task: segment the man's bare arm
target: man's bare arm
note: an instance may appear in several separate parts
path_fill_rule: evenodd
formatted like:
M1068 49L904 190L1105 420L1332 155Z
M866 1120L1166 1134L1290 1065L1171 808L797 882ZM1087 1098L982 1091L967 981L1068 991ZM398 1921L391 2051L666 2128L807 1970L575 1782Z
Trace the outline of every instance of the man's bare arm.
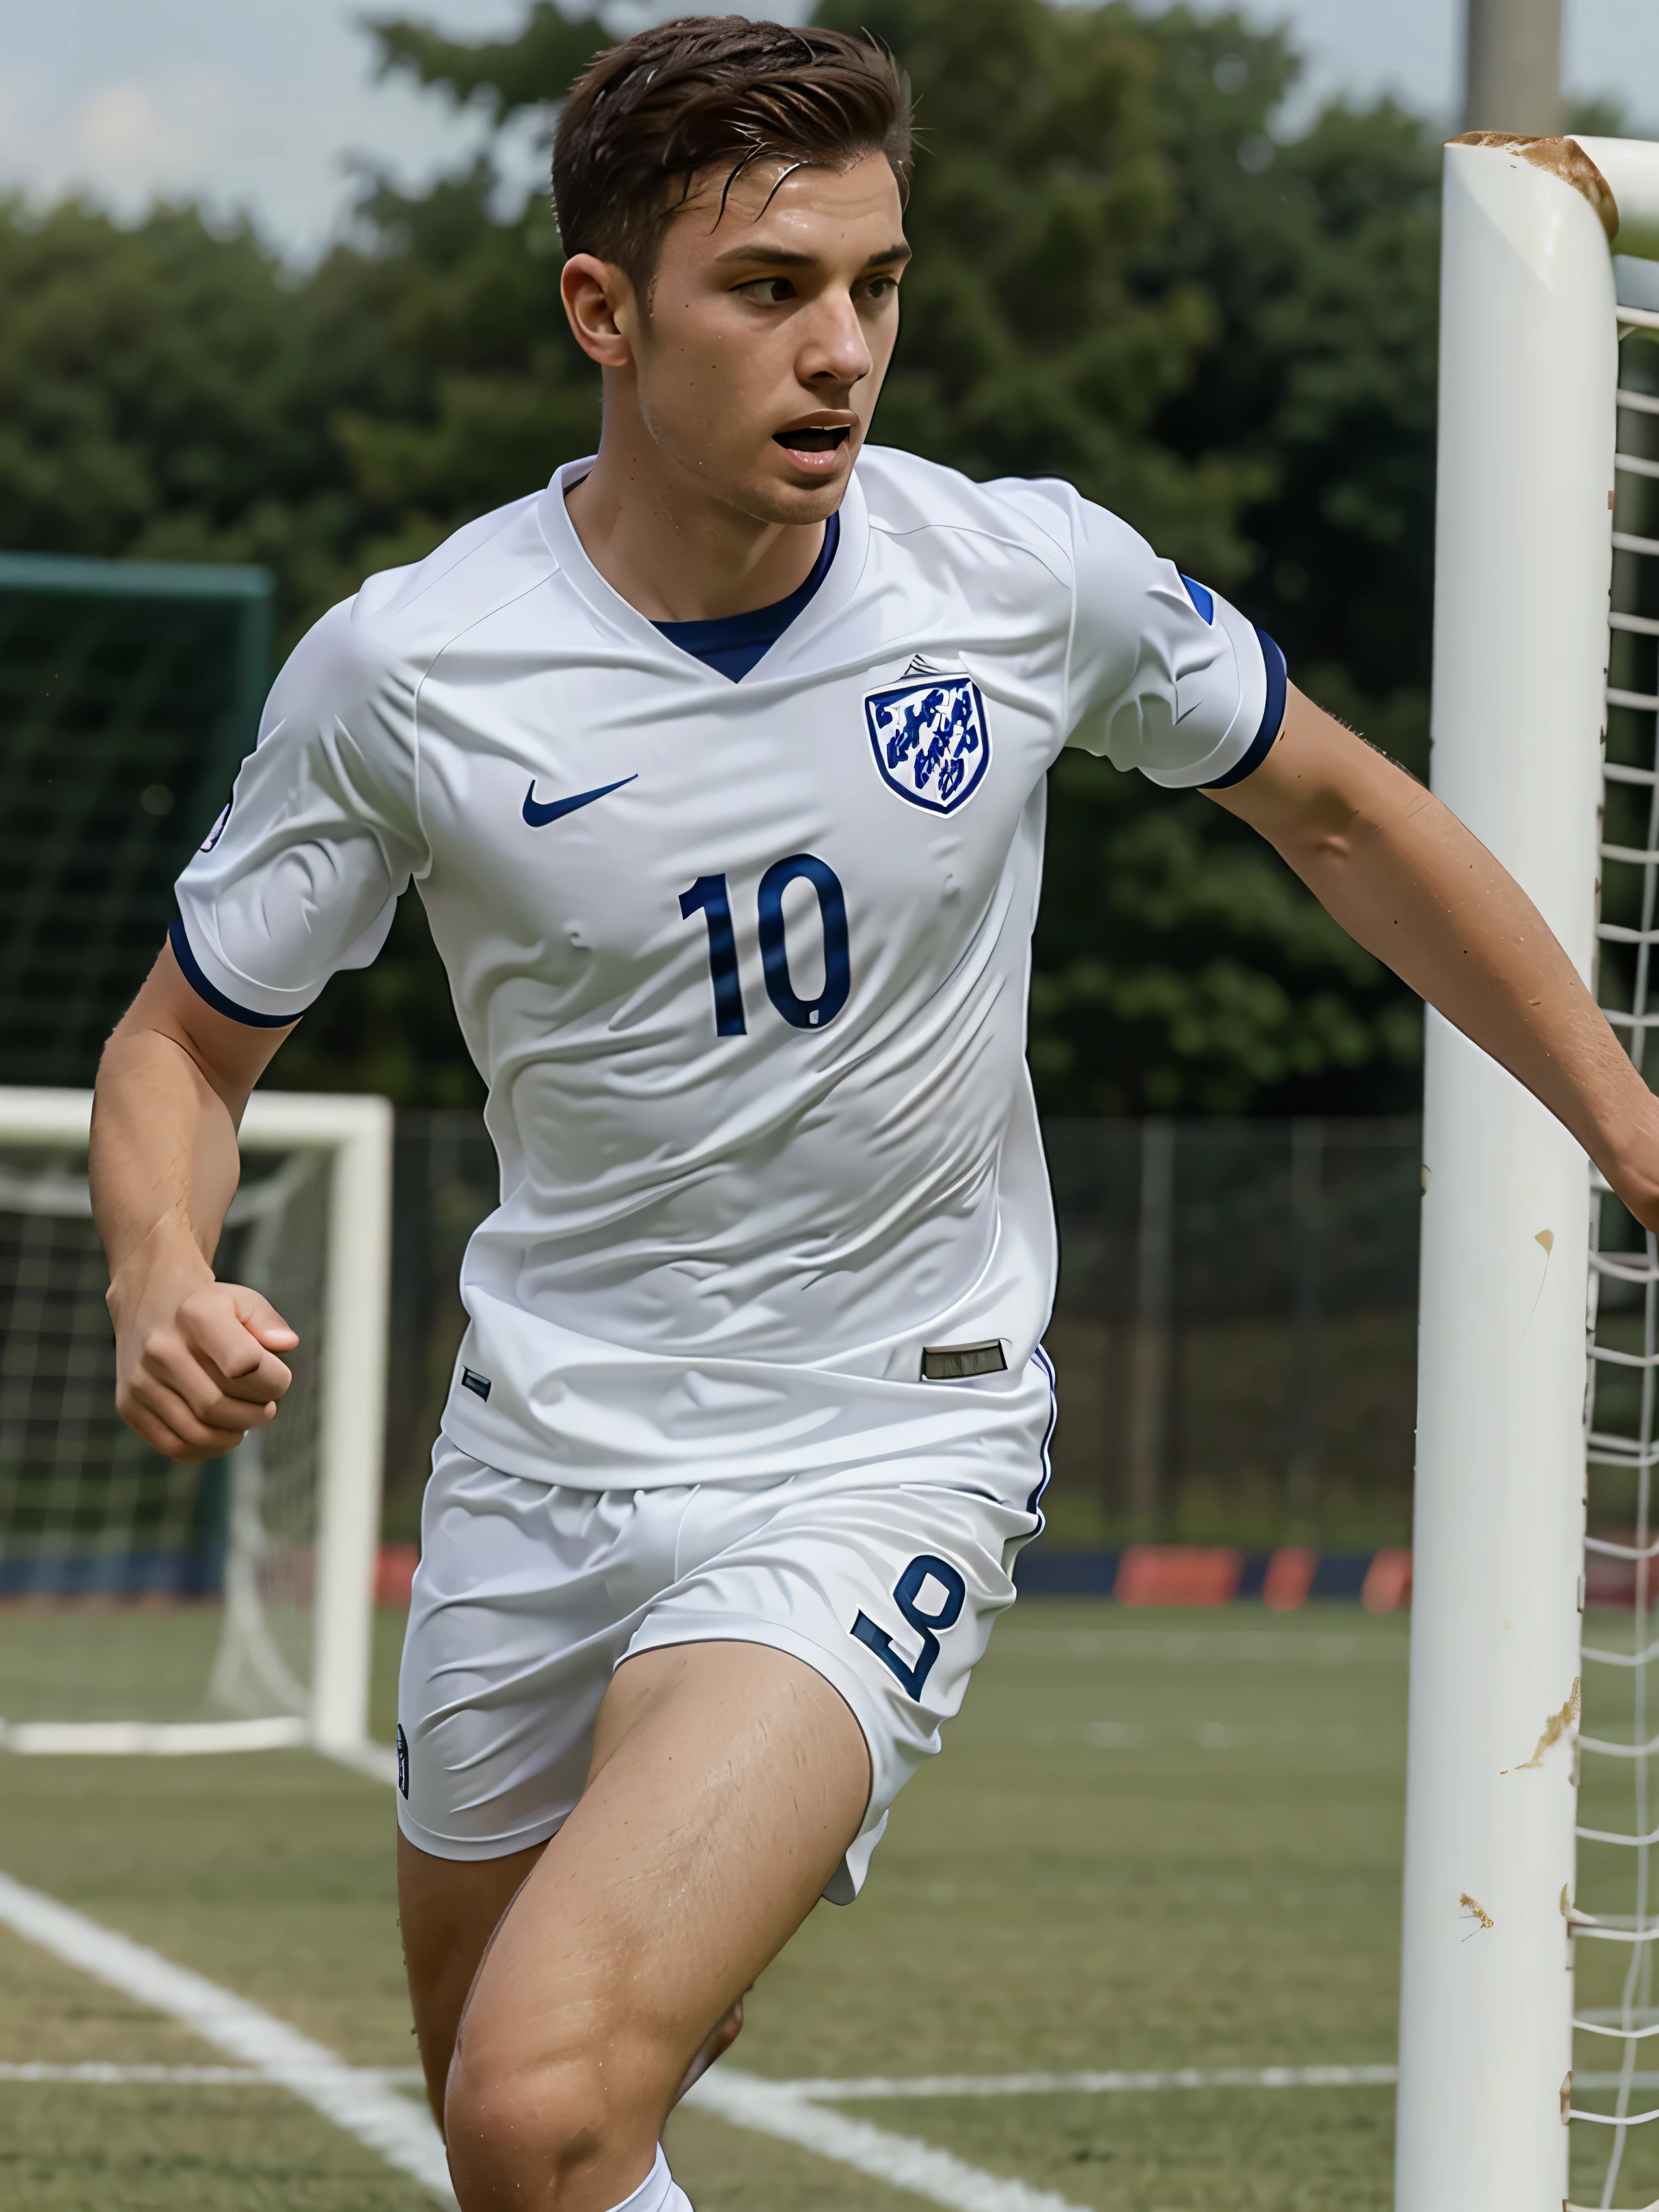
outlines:
M1532 1091L1580 1141L1644 1225L1659 1228L1659 1101L1656 1101L1537 909L1487 849L1433 795L1291 688L1282 735L1261 768L1238 786L1208 795L1266 836L1343 927Z
M99 1069L93 1114L90 1164L94 1212L111 1268L108 1303L117 1334L117 1409L143 1438L176 1461L204 1462L232 1449L246 1431L270 1421L291 1376L278 1354L296 1346L299 1338L263 1297L240 1285L216 1282L211 1262L240 1170L236 1131L253 1085L291 1029L253 1028L210 1008L186 981L167 945L106 1046Z

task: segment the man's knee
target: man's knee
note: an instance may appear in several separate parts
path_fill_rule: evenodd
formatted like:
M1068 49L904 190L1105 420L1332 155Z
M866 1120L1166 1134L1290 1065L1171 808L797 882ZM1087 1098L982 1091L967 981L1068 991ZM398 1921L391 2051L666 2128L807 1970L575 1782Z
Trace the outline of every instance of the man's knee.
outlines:
M574 2197L592 2196L591 2181L613 2167L625 2178L601 2201L619 2203L647 2171L658 2131L617 2054L594 2051L520 2054L468 2039L464 2032L451 2069L445 2108L447 2146L462 2212L494 2212L497 2205L518 2212L562 2212ZM641 2169L629 2179L630 2157Z

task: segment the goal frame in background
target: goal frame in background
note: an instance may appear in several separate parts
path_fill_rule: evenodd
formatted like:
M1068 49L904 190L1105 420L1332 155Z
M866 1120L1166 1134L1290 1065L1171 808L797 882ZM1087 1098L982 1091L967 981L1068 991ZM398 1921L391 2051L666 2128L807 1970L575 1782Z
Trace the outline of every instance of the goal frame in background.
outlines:
M393 1111L388 1100L377 1097L255 1091L240 1127L240 1146L247 1152L322 1151L329 1155L328 1240L319 1346L319 1474L310 1708L289 1735L270 1722L193 1724L193 1729L133 1729L132 1748L207 1747L210 1734L236 1749L239 1729L250 1747L294 1739L351 1762L375 1761L368 1731L374 1597L382 1487L391 1249ZM85 1147L88 1139L93 1094L79 1090L0 1087L0 1143ZM53 1723L36 1730L42 1748L117 1747L109 1723Z
M1586 1465L1583 1431L1591 1188L1583 1151L1543 1108L1445 1022L1430 1014L1426 1052L1418 1442L1396 2180L1400 2212L1558 2212L1567 2195L1572 2031L1572 1928ZM1528 890L1588 984L1595 969L1619 346L1612 251L1659 255L1659 147L1619 140L1487 140L1448 146L1444 173L1431 784Z

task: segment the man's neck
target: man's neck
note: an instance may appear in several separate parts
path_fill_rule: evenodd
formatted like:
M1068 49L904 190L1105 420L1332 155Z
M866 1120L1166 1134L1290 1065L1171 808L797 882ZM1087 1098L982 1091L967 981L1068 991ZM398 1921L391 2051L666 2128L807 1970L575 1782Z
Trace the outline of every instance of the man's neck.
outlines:
M566 496L572 526L592 565L618 594L653 623L715 619L752 611L786 599L805 581L823 547L824 523L793 525L763 522L694 487L684 487L665 477L659 455L625 449L634 442L612 435L608 424L594 467Z

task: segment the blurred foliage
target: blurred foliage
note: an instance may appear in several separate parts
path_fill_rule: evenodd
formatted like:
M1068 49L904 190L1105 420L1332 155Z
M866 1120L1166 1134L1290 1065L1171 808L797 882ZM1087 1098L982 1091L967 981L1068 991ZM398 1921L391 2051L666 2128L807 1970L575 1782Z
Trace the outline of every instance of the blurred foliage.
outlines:
M1056 473L1121 513L1186 568L1219 586L1280 641L1302 686L1420 772L1425 766L1431 569L1437 149L1397 107L1328 108L1291 144L1271 131L1299 65L1286 37L1231 16L1016 0L824 0L820 19L885 36L912 73L921 129L902 342L877 420L878 435L975 474ZM72 203L40 216L0 205L0 544L22 549L266 562L277 572L284 644L368 570L419 557L459 522L534 485L598 437L598 389L558 311L559 241L544 198L506 215L485 161L414 197L372 181L352 237L304 276L283 269L246 228L212 231L192 210L161 209L131 229ZM1043 1106L1065 1112L1392 1112L1415 1103L1421 1022L1407 993L1340 934L1265 846L1200 796L1169 794L1080 756L1054 770L1048 879L1036 949L1030 1054ZM283 1081L380 1087L411 1103L476 1097L422 919L411 899L374 969L337 980L277 1064ZM515 40L459 42L401 18L375 26L382 64L501 122L553 106L604 33L541 0Z
M1397 108L1328 109L1297 143L1279 147L1268 131L1299 67L1285 35L1181 8L1145 19L1126 6L1054 9L1027 0L829 0L823 19L885 36L912 71L924 143L909 224L919 257L904 289L905 334L881 409L880 434L975 473L1059 473L1122 514L1185 568L1223 588L1280 641L1300 685L1420 772L1425 769L1431 574L1438 149ZM1416 1103L1421 1015L1402 986L1343 935L1261 841L1200 795L1175 796L1075 755L1053 771L1046 890L1036 946L1030 1054L1044 1107L1066 1112L1400 1111Z
M327 287L293 279L246 227L211 234L194 210L159 209L131 230L72 202L36 218L15 200L0 203L0 543L10 548L90 555L270 561L283 572L289 600L314 593L317 566L345 555L358 506L328 428L332 410L354 392L367 398L378 349L371 335L331 319Z

